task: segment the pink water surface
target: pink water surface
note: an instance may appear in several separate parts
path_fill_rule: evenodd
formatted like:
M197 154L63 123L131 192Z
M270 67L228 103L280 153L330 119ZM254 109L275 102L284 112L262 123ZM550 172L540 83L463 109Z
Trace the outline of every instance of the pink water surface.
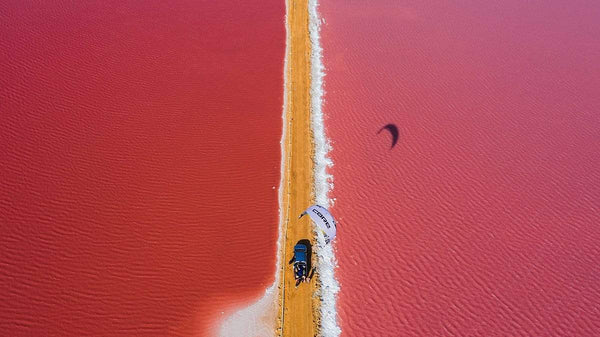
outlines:
M281 1L240 2L234 1L12 1L0 3L0 231L0 336L205 336L230 307L257 297L273 282L276 253L278 201L276 188L280 178L280 148L285 42L285 4Z
M336 241L339 279L339 317L343 336L600 336L600 67L600 3L596 1L372 1L333 1L323 1L319 7L324 20L322 39L326 77L325 111L327 132L332 141L335 185L331 197L336 198L333 210L340 222ZM392 149L388 132L376 133L389 122L399 127L399 143Z

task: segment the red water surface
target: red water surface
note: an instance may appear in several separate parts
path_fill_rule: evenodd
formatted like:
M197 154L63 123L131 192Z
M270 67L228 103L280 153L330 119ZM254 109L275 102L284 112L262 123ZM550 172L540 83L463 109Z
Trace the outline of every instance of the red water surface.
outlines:
M327 132L332 142L335 205L333 211L340 221L336 242L339 267L336 274L341 284L338 307L343 336L600 336L600 65L600 2L596 1L369 1L322 1L321 6L326 90L324 110ZM390 122L399 128L399 143L390 151L390 133L377 131Z
M0 242L0 336L130 336L207 335L214 323L232 304L259 296L273 280L277 234L277 188L280 172L280 153L283 59L285 51L284 3L280 1L241 2L235 1L50 1L42 2L16 1L0 4L0 114L0 227L3 233Z

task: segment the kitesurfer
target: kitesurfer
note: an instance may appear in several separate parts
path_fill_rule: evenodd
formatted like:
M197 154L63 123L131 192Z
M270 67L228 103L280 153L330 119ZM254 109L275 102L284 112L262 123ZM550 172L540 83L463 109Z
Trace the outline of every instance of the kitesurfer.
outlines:
M300 265L295 265L294 268L296 282L295 286L298 287L298 286L301 282L305 282L307 281L306 272L306 267L302 264L298 264Z

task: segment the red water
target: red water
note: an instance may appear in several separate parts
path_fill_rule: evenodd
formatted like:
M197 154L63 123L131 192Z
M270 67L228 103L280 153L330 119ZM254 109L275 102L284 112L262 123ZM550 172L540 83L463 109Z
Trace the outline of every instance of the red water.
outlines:
M324 64L327 69L325 102L326 128L333 145L334 211L339 220L337 243L338 277L341 284L338 306L343 336L600 336L600 112L600 2L594 1L400 1L336 1L322 1ZM390 122L399 128L399 143L390 151L390 133L377 131Z
M0 127L0 294L0 336L132 336L205 335L230 305L259 296L273 280L277 234L277 187L279 180L283 66L285 49L284 2L262 1L250 4L236 1L119 1L83 2L60 1L34 2L16 1L0 5L0 105L2 120Z

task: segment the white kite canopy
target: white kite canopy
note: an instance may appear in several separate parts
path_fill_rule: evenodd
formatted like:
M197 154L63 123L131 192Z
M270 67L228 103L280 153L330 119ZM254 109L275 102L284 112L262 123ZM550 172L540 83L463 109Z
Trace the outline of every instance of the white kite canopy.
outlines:
M300 218L306 214L308 214L310 217L318 226L323 232L327 243L334 239L336 235L336 224L334 218L326 208L318 205L311 206L298 217Z

